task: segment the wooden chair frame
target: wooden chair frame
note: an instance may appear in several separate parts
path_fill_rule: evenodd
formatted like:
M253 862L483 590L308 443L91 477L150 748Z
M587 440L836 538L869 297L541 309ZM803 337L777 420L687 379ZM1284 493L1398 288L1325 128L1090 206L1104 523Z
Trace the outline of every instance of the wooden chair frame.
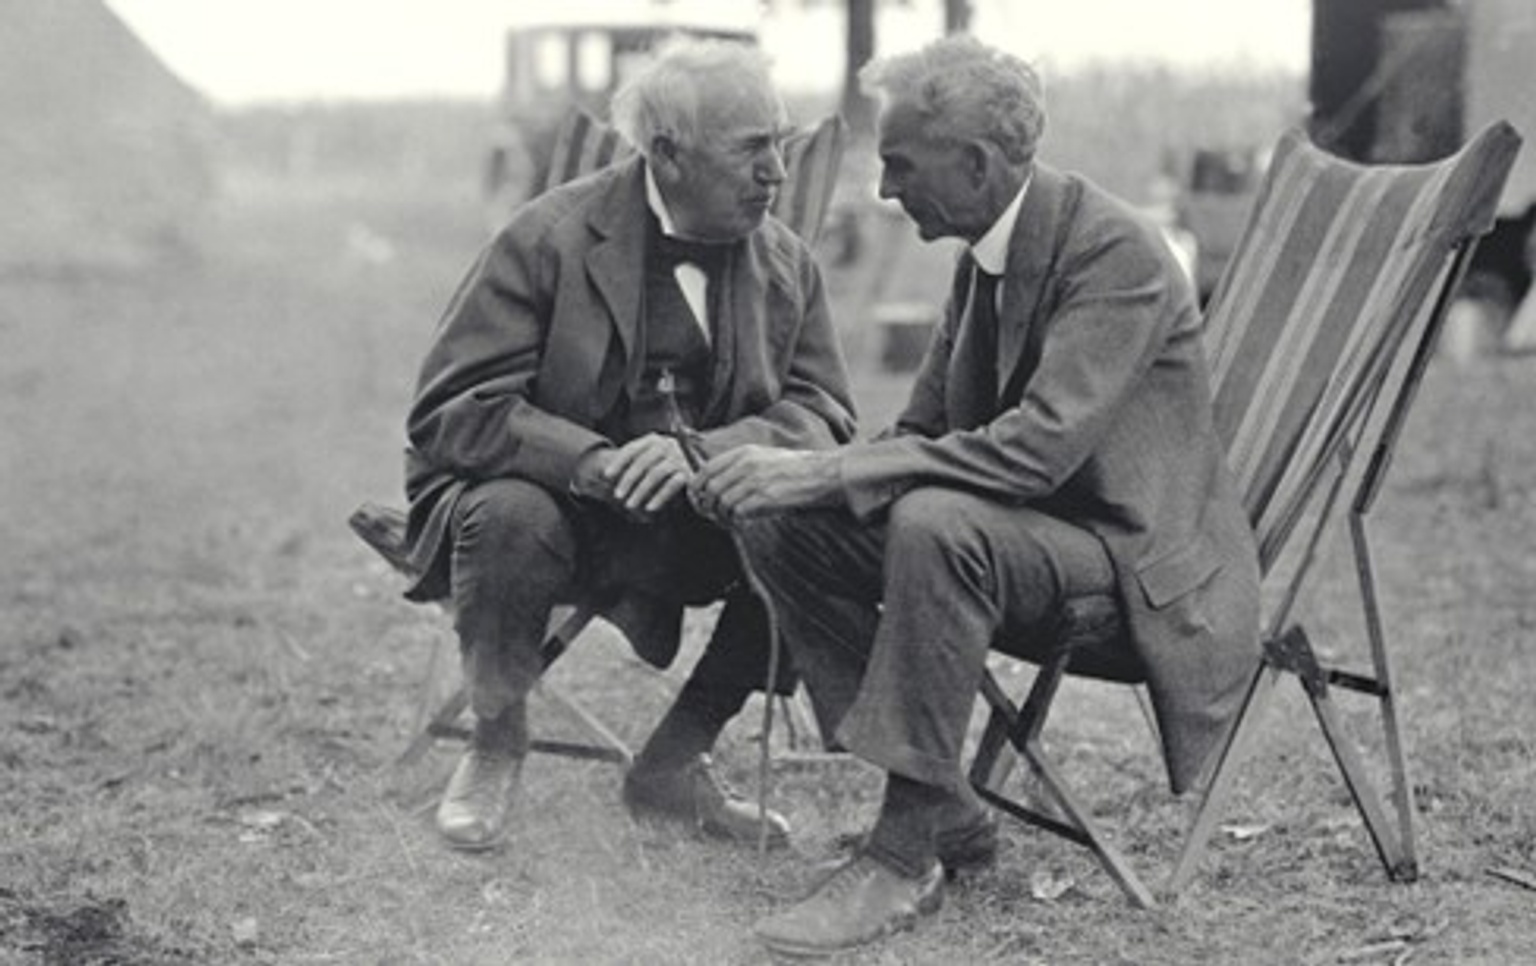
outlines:
M1406 270L1379 321L1384 330L1362 337L1364 357L1332 397L1334 428L1318 438L1310 462L1290 482L1292 499L1261 531L1261 561L1266 581L1305 513L1315 513L1277 606L1264 622L1262 659L1215 763L1163 893L1174 898L1186 888L1221 817L1246 747L1279 680L1289 674L1299 681L1390 880L1411 881L1418 876L1412 795L1391 666L1366 525L1447 313L1479 237L1491 227L1497 200L1521 139L1503 123L1488 126L1452 158L1416 170L1443 178L1437 190L1466 210L1441 211L1426 229L1445 233L1445 248L1412 276ZM1077 646L1067 634L1042 664L1022 705L1016 706L989 670L981 690L992 712L971 766L970 780L985 799L1019 819L1087 847L1136 906L1151 907L1157 899L1047 756L1040 738L1054 697L1069 669ZM1302 626L1291 619L1300 593L1345 492L1349 494L1348 529L1371 660L1369 674L1331 666L1320 660ZM1368 775L1364 754L1345 736L1333 698L1334 687L1376 698L1392 787L1385 804ZM1027 763L1055 807L1054 813L1009 798L1000 791L1011 769L1010 749ZM1251 247L1264 202L1279 192L1273 170L1244 234ZM1213 314L1222 312L1245 246L1241 246L1212 302ZM1285 150L1311 149L1304 135L1293 131L1280 141ZM1249 500L1255 519L1273 508L1256 509ZM1332 362L1334 372L1349 361L1341 358ZM1368 459L1363 467L1355 465L1363 450ZM1309 427L1320 414L1308 411Z

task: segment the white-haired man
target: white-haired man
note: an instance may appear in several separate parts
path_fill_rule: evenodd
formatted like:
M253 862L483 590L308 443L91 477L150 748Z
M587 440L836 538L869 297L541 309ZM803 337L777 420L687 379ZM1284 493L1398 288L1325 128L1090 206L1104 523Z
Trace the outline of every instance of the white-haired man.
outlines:
M676 817L722 837L756 841L757 810L725 789L711 772L708 754L724 726L767 675L767 621L745 584L730 539L679 498L692 473L673 431L685 424L710 456L745 443L824 449L849 440L854 426L846 373L818 271L804 242L767 213L786 174L781 149L786 117L759 50L725 42L679 41L665 48L615 96L614 123L639 152L632 159L538 197L518 211L479 257L451 301L424 360L408 418L407 486L412 557L426 576L408 592L416 600L451 594L475 728L436 814L439 831L455 848L485 849L499 840L527 746L526 694L541 671L537 649L551 608L579 586L612 595L609 615L645 659L664 667L676 656L683 604L725 599L714 634L686 684L624 778L624 800L637 813ZM771 842L786 841L787 824L771 814Z

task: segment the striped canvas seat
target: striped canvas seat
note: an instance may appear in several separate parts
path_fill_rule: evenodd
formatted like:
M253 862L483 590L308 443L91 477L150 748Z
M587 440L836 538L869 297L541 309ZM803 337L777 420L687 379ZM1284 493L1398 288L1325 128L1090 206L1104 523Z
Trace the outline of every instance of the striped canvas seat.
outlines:
M1260 543L1263 566L1271 564L1296 524L1327 463L1380 390L1401 347L1423 330L1453 268L1453 252L1492 228L1504 176L1520 143L1507 124L1486 128L1456 156L1436 165L1363 167L1323 153L1295 130L1280 139L1251 221L1209 307L1206 340L1214 384L1216 423Z
M1365 522L1444 315L1478 238L1489 230L1521 138L1505 123L1483 129L1452 157L1426 165L1359 165L1325 154L1297 130L1281 136L1242 238L1208 307L1204 342L1212 372L1214 419L1258 540L1269 608L1262 627L1264 657L1194 817L1165 891L1176 895L1187 883L1221 814L1244 743L1281 675L1298 676L1388 874L1397 881L1416 878L1411 805L1381 616L1375 594ZM1073 671L1067 642L1043 665L1021 710L988 673L982 691L994 711L970 772L980 793L1014 815L1088 846L1135 903L1150 906L1153 896L1064 783L1040 745L1040 732L1061 677ZM1318 546L1345 494L1373 673L1323 666L1291 613ZM1340 729L1329 691L1338 686L1377 698L1392 784L1392 816L1372 787L1361 755ZM1026 760L1055 801L1053 814L1042 813L1001 795L1007 748Z
M585 111L575 107L563 118L556 132L545 182L541 189L545 191L603 168L616 159L628 156L633 151L614 128Z
M811 245L817 241L829 210L846 141L846 124L839 116L831 115L814 126L791 133L782 146L787 177L775 198L772 213ZM580 109L573 109L563 120L556 134L544 190L593 172L618 159L626 158L634 151L609 124Z

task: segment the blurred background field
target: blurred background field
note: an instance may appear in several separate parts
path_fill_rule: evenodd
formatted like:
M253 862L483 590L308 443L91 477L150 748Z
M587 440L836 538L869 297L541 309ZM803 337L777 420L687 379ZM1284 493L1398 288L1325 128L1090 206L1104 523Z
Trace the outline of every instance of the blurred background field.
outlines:
M444 622L398 599L399 580L346 530L345 517L360 500L398 501L402 420L417 362L443 303L487 234L481 182L489 105L469 99L222 107L206 115L213 160L207 196L146 254L11 263L0 283L0 905L0 963L765 963L747 931L756 917L801 889L838 834L859 829L875 804L873 775L844 762L780 767L773 794L798 824L794 853L762 860L628 820L613 768L539 757L530 763L509 848L477 859L446 853L435 841L429 813L450 752L403 772L390 765L413 731L420 683ZM1009 828L1001 866L956 890L932 927L848 960L869 963L1517 963L1529 958L1535 927L1531 657L1535 443L1531 356L1485 355L1432 366L1377 521L1379 575L1398 652L1426 875L1414 886L1387 883L1296 693L1275 712L1297 725L1269 731L1203 872L1179 905L1134 911L1085 854L1023 828ZM1302 115L1306 92L1299 76L1139 65L1093 67L1048 76L1054 113L1045 156L1154 207L1159 183L1196 144L1266 142ZM919 245L898 217L863 217L853 256L835 234L822 254L868 431L892 415L908 376L887 366L871 307L909 300L932 305L947 280L949 250ZM1056 740L1137 859L1167 860L1180 824L1134 700L1114 689L1074 683ZM556 683L593 703L631 741L645 734L678 676L650 672L600 629L555 667ZM1362 639L1336 552L1307 602L1316 633L1350 654ZM733 725L720 759L740 786L755 782L755 712ZM540 705L542 726L566 727L557 711ZM850 177L850 205L874 205Z

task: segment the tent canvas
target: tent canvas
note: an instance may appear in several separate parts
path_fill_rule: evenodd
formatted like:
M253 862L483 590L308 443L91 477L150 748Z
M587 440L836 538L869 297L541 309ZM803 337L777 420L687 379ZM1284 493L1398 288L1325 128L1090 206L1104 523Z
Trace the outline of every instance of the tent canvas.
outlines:
M141 264L185 241L189 226L213 192L213 114L203 97L173 74L101 0L0 0L0 212L0 272L73 266Z

